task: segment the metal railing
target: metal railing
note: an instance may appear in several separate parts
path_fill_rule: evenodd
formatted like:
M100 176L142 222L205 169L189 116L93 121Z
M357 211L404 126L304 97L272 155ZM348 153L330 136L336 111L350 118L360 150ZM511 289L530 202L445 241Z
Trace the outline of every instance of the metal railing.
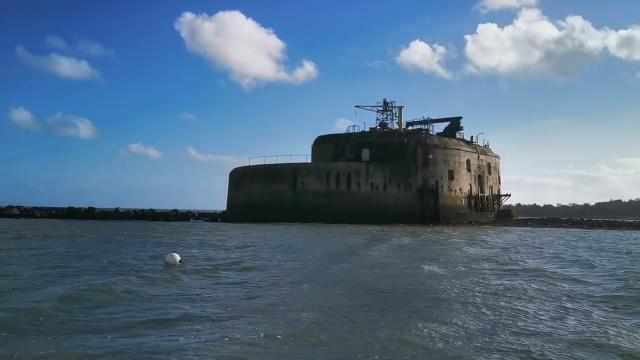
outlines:
M272 164L290 163L299 162L310 162L311 155L307 154L289 154L287 155L279 155L257 156L249 157L248 159L249 165L256 165L263 164L261 165Z

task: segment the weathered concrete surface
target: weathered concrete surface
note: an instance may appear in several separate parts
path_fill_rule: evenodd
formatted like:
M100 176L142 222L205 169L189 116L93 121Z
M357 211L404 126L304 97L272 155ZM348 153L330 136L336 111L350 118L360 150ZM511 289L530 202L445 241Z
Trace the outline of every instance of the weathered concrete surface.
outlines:
M420 222L420 204L416 199L416 191L409 177L393 177L389 166L383 164L363 163L313 163L248 166L234 169L230 175L228 203L227 208L229 219L233 221L276 221L379 223L402 222Z
M315 140L312 150L312 163L246 166L234 169L230 174L227 208L227 216L230 221L284 221L374 223L445 223L488 222L494 220L500 193L500 170L499 157L488 148L475 145L463 140L433 136L422 130L407 131L375 131L320 136Z

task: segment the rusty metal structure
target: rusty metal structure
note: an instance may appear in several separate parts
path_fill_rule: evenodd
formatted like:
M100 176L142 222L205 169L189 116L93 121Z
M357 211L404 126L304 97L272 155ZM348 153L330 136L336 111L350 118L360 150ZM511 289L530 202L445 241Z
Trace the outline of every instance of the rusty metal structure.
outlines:
M395 101L388 101L384 97L382 101L375 105L355 105L355 108L375 112L376 114L376 126L369 130L382 130L397 129L401 131L403 130L403 106L396 105Z
M355 126L344 133L323 135L316 138L312 146L311 162L258 164L236 168L230 173L226 220L242 222L319 222L342 223L485 223L493 221L505 200L511 195L501 192L500 157L487 146L464 137L461 117L433 118L423 117L404 122L404 106L384 99L375 105L356 105L358 109L376 112L376 126L362 131ZM434 129L438 124L446 126L440 131Z

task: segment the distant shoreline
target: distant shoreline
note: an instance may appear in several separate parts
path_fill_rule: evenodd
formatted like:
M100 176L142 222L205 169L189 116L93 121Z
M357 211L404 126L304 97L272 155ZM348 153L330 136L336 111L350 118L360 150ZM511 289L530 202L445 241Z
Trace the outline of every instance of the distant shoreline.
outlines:
M559 218L553 217L542 217L538 218L515 218L495 221L494 225L500 227L514 227L537 228L552 228L575 229L598 230L633 230L640 231L640 221L634 220L602 219Z
M64 219L87 220L133 220L156 221L201 221L216 222L221 221L222 211L190 210L180 210L176 209L168 210L146 209L131 209L115 208L111 209L90 207L49 207L7 206L5 207L0 207L0 218L18 218L41 219Z
M0 208L0 218L29 219L62 219L85 220L129 220L175 222L194 221L217 222L224 222L224 211L179 210L135 209L123 209L119 208L109 209L99 209L91 207L41 207L7 206ZM589 219L546 217L537 217L518 218L496 220L493 226L502 227L553 228L600 230L640 230L640 221L634 220L602 219ZM474 225L472 224L460 224L464 225Z

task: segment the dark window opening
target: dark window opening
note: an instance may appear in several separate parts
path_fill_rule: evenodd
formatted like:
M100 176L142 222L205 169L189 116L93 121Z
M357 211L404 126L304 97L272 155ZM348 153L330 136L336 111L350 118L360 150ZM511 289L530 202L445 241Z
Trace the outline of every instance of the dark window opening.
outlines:
M325 176L325 186L327 186L327 188L330 184L330 173L326 173Z
M482 175L478 175L477 177L478 181L478 189L480 194L485 194L484 178Z
M491 163L488 162L487 165L487 169L488 175L492 175L492 170Z
M471 163L470 159L467 159L466 162L466 168L467 172L471 173Z
M387 191L387 184L386 181L383 185L383 191Z
M360 191L361 189L361 183L359 180L357 183L357 190Z
M335 179L335 188L338 189L340 188L340 175L337 171Z
M450 181L454 181L454 171L453 169L449 169L448 172L448 180Z
M347 174L346 187L348 191L351 189L351 173L349 173Z
M374 189L374 182L371 182L370 185L370 190L373 191Z

